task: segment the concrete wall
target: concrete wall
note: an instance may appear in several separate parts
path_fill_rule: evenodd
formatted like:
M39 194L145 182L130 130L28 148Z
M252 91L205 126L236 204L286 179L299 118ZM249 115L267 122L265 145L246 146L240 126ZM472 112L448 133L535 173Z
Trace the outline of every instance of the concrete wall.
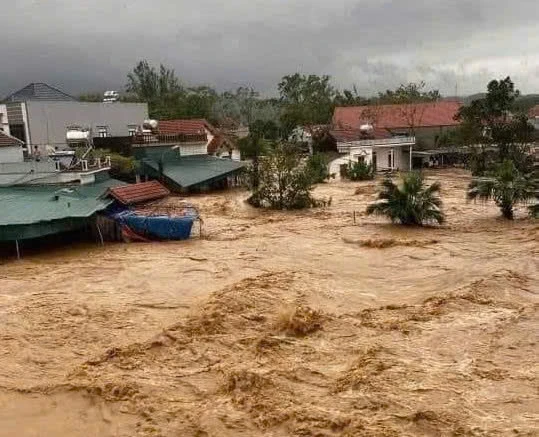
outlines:
M455 125L447 127L440 126L436 127L415 128L416 146L414 146L414 149L419 150L426 150L435 148L436 144L436 139L440 136L446 132L449 132L456 129ZM412 135L411 129L399 129L391 130L391 133L394 134L407 133L408 135Z
M38 183L43 183L54 177L57 173L55 163L51 162L34 162L10 163L0 163L0 185L20 184L33 182Z
M0 104L0 130L9 135L10 134L8 118L7 109L6 105L2 104Z
M8 146L6 147L0 147L0 163L15 163L24 161L23 151L22 146Z
M330 174L335 174L336 178L340 178L340 166L352 162L357 162L362 155L367 164L372 164L373 160L373 152L376 152L377 171L389 169L388 164L389 164L388 157L393 149L392 166L393 170L407 171L410 169L409 162L409 146L396 147L392 148L386 147L365 147L351 148L349 153L342 156L332 161L329 165L329 170Z
M376 148L377 166L377 170L386 170L391 168L397 170L403 171L407 171L410 169L409 160L409 152L408 147L396 147L394 148ZM392 167L389 166L389 157L392 153Z
M73 102L50 102L30 101L26 103L27 109L29 133L32 145L44 146L48 144L61 147L66 145L66 132L68 127L74 125L92 128L94 136L98 136L98 126L107 126L109 136L129 136L129 126L140 125L148 116L148 108L146 103L129 103Z

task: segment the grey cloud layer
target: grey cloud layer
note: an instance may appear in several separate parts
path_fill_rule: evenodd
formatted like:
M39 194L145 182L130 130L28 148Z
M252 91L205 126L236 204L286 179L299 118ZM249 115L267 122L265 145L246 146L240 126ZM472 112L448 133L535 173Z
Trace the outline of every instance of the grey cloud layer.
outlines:
M429 0L230 0L226 2L210 0L189 1L179 0L51 0L43 1L17 0L3 9L8 0L0 0L3 17L0 35L0 95L31 81L44 81L59 85L72 92L122 87L127 73L138 60L144 58L172 66L188 83L207 83L222 88L251 85L271 93L282 75L296 71L331 74L340 86L349 86L355 82L365 94L397 85L401 82L423 78L446 94L452 94L457 83L461 94L482 90L490 78L510 74L524 92L539 92L539 7L536 0Z

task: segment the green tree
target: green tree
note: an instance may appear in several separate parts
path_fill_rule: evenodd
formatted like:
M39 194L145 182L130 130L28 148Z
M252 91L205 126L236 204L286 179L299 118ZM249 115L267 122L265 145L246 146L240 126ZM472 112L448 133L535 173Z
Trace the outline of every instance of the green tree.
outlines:
M378 201L368 206L367 210L367 214L375 214L385 216L391 219L392 222L398 222L405 225L420 225L436 222L440 224L444 222L444 213L441 211L442 203L439 193L441 185L437 182L427 187L424 183L424 176L419 172L412 172L403 176L401 185L395 184L390 177L384 179L381 186L381 190L378 195Z
M496 163L500 163L507 159L513 160L518 170L524 173L529 172L533 163L529 151L533 136L533 127L528 121L525 115L514 113L515 102L520 94L509 76L504 79L491 81L487 87L487 94L482 98L474 100L468 105L461 108L456 118L462 122L457 133L463 144L468 146L473 150L471 164L473 174L480 175L495 168Z
M313 183L322 183L327 181L331 176L329 172L329 162L327 156L323 154L319 153L313 153L307 160L307 168L311 175Z
M336 93L335 89L330 82L330 76L305 75L297 74L284 76L278 86L280 96L280 100L283 106L283 111L281 117L281 122L285 131L289 134L297 126L307 127L317 124L326 124L330 122L334 107L334 100Z
M505 218L510 219L514 219L514 206L518 204L524 204L529 202L535 197L538 187L536 182L530 178L526 177L519 172L513 161L506 160L497 166L496 170L490 173L487 177L475 179L470 185L467 195L469 200L479 199L483 201L493 200L500 209Z
M354 84L352 90L345 89L341 91L340 90L336 91L334 99L334 106L356 106L367 105L371 103L370 99L362 97L359 93L357 88Z
M78 100L82 102L102 102L104 97L103 98L103 93L95 92L91 92L89 93L85 93L78 96Z
M188 88L183 98L183 104L182 117L189 118L200 118L211 119L214 105L217 100L218 96L215 90L208 86L199 86L197 87Z
M252 163L249 180L249 184L254 191L257 191L260 183L260 159L270 148L271 143L278 139L278 128L274 122L270 121L257 120L249 126L249 136L238 140L238 144L242 159L250 159Z
M296 145L292 143L277 143L261 160L259 186L251 187L252 195L249 201L255 206L276 209L299 209L313 207L319 204L311 195L313 184L312 174L306 166L301 153Z
M387 90L383 93L378 93L378 102L382 104L408 104L426 102L434 102L441 99L441 95L438 90L425 90L426 86L425 82L422 81L417 83L413 82L406 84L401 84L396 90Z

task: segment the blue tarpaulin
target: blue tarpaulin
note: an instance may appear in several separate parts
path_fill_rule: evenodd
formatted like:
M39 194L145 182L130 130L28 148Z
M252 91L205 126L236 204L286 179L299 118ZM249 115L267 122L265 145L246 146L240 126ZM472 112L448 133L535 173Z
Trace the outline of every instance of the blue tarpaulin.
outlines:
M168 240L184 240L189 239L194 221L198 219L198 215L194 209L181 216L155 215L146 215L138 213L134 211L126 211L113 214L112 217L122 226L126 226L131 231L138 235L147 239Z

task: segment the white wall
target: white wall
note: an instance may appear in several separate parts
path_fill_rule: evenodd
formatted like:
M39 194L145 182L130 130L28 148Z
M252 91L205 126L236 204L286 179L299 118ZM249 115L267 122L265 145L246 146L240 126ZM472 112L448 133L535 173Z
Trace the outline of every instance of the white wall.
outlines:
M182 156L199 155L207 155L207 144L203 143L199 144L196 144L180 145L180 155Z
M10 134L8 118L7 117L7 109L6 105L2 104L0 104L0 130L9 135Z
M22 146L8 146L6 147L0 147L0 163L15 163L24 161L23 151Z
M380 147L376 148L377 164L377 170L389 169L389 162L388 157L393 151L392 164L392 169L404 171L409 171L409 153L404 153L405 149L407 152L410 147L406 146L404 147L384 148Z
M330 174L335 174L336 178L340 178L340 166L343 164L347 164L350 162L357 162L362 155L366 163L371 165L373 161L373 151L376 152L377 170L381 170L388 169L388 156L393 149L393 160L392 165L393 169L404 171L409 171L409 154L403 151L408 150L408 146L391 148L385 147L370 147L364 146L362 147L351 147L349 153L341 156L330 163L329 168Z
M26 103L28 116L29 137L33 145L56 145L60 147L66 144L66 134L68 126L92 127L93 135L97 136L97 126L107 126L109 136L129 136L129 126L141 124L148 116L148 109L147 104L135 103L123 103L119 102L113 103L91 102L56 102L30 101Z

